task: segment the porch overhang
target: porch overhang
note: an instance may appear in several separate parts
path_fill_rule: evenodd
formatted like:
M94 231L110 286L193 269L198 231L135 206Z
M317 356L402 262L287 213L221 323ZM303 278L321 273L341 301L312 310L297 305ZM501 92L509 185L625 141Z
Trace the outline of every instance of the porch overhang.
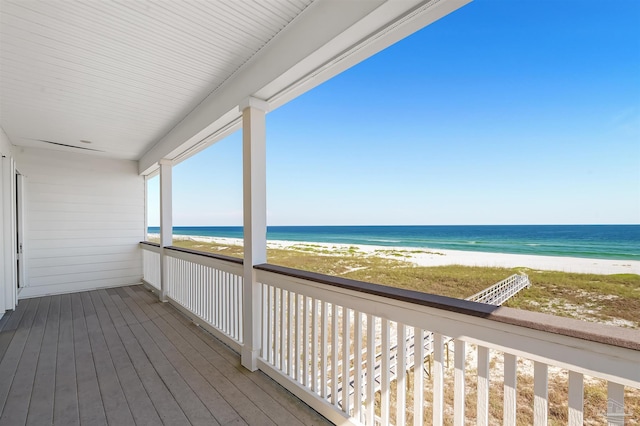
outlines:
M254 97L266 101L271 110L275 109L298 96L464 5L471 0L411 1L378 1L359 2L319 1L314 3L220 88L210 94L174 128L141 157L139 164L140 174L146 174L155 169L160 158L167 158L179 160L209 146L240 127L241 113L237 107L245 98Z
M289 1L271 0L254 4L218 2L202 3L189 0L177 3L96 3L92 2L30 3L0 0L0 59L2 63L0 124L12 145L138 161L139 174L147 175L157 169L160 158L177 162L212 144L240 126L239 103L249 97L265 100L272 110L462 6L471 0L377 0L355 1L295 0Z

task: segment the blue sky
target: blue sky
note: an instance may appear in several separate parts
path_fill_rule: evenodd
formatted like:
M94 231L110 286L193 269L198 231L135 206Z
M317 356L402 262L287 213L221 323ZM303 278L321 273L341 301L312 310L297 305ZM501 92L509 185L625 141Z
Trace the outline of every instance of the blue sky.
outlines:
M640 0L587 1L583 0L477 0L267 115L267 208L269 225L448 224L547 224L640 223ZM174 226L213 226L242 225L241 133L237 133L174 167ZM149 226L159 225L157 177L149 184Z

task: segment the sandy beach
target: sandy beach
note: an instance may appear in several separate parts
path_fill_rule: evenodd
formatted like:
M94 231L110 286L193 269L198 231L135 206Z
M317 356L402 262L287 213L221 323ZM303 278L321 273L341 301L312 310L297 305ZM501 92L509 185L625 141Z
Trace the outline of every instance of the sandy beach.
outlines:
M409 247L397 247L366 245L283 241L268 241L268 248L299 250L307 252L316 252L320 254L352 254L371 255L410 262L418 266L431 266L456 265L494 267L505 267L509 268L522 267L539 270L600 274L620 274L625 273L640 274L640 261L545 256L476 252ZM210 237L196 237L174 236L174 239L189 239L197 241L212 242L224 245L243 245L242 239Z

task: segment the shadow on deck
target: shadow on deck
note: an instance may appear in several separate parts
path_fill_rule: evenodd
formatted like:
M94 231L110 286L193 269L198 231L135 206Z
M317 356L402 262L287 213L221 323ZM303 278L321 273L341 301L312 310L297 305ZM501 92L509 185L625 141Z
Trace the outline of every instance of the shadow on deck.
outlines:
M328 421L261 372L252 373L240 366L239 356L229 348L193 324L170 305L161 303L140 285L120 288L22 300L16 310L5 315L0 322L0 425L44 424L77 425L159 425L329 425Z

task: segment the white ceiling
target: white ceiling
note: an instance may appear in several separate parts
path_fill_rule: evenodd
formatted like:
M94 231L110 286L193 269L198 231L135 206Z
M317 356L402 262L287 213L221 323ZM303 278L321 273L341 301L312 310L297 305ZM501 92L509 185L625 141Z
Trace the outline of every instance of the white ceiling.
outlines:
M109 152L109 156L137 159L157 140L163 136L205 97L229 77L310 4L312 0L219 1L215 2L199 1L180 2L172 0L154 2L126 1L122 2L100 1L2 1L0 5L0 57L1 123L13 144L54 148L41 140ZM80 140L91 140L91 144L81 143Z
M468 0L161 0L153 1L129 0L116 1L96 0L64 1L0 0L0 124L14 145L73 151L140 161L140 172L148 171L160 158L176 158L188 148L216 141L210 136L238 118L237 105L248 96L258 96L276 107L466 3Z

